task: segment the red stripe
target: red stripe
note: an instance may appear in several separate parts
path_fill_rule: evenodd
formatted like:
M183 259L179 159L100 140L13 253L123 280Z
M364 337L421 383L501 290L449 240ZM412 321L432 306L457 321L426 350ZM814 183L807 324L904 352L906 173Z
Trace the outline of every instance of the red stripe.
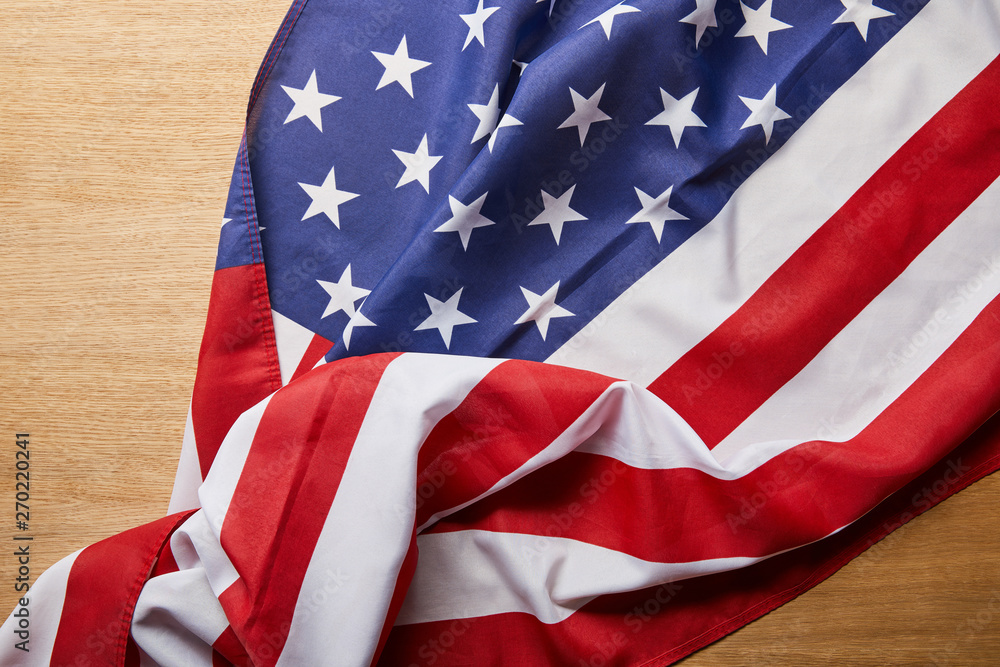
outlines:
M589 603L561 623L548 625L525 613L508 613L475 618L394 627L378 665L386 667L417 664L439 667L518 664L528 667L548 665L661 667L673 663L780 606L824 580L889 533L963 488L1000 468L1000 414L996 414L953 452L835 536L766 560L754 566L629 593L603 596ZM955 463L966 471L955 479Z
M571 454L438 523L430 533L472 529L564 537L624 552L645 560L660 562L684 562L736 556L763 556L816 540L851 522L947 454L1000 407L1000 342L997 337L1000 298L992 302L972 324L922 376L857 436L845 442L811 441L790 449L737 480L720 480L693 469L644 470L630 467L615 459L591 454Z
M87 547L76 558L69 573L63 607L50 661L53 665L103 664L122 665L133 656L127 653L132 619L137 599L159 553L171 534L193 512L183 512L124 532Z
M302 581L358 432L385 368L396 355L376 355L346 360L323 367L276 393L265 411L259 425L221 531L221 543L241 577L220 598L235 633L256 665L273 665L283 648Z
M238 579L218 596L219 602L231 624L227 628L216 640L212 647L218 651L224 653L227 657L245 655L247 664L254 664L249 655L252 649L244 645L244 638L236 634L234 623L243 622L239 620L250 618L253 613L254 596L248 590L242 579ZM270 648L257 648L255 652L274 650Z
M213 667L224 667L228 665L233 665L237 667L252 667L252 664L244 648L235 634L231 626L228 626L213 644Z
M140 667L141 663L141 656L138 647L133 638L129 635L127 642L125 655L122 663L123 667Z
M1000 175L1000 140L995 130L1000 124L1000 108L995 95L1000 86L1000 59L995 60L910 139L852 198L780 267L739 310L653 382L648 388L675 408L712 448L798 372Z
M376 665L383 651L407 593L415 571L417 562L416 533L414 529L405 555L401 565L379 637L370 665Z
M255 270L252 264L216 270L214 275L206 327L199 355L198 368L192 396L192 420L202 477L206 475L225 436L238 416L280 387L280 373L276 382L269 349L269 340L265 320L270 323L270 310L265 318L255 304Z
M227 660L223 655L213 649L212 656L212 667L232 667L233 663Z
M294 381L304 374L312 370L331 348L334 344L319 334L315 334L290 379L289 382Z
M418 452L417 525L422 525L435 513L464 504L484 493L548 446L589 408L614 380L600 375L565 368L520 361L507 361L494 369L471 391L457 408L438 422Z

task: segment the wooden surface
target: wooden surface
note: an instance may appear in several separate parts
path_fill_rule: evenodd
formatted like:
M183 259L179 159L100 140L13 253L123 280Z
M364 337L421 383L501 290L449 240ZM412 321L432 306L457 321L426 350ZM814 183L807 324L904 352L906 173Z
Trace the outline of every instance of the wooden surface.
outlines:
M0 244L4 268L0 282L0 480L0 541L14 544L14 433L31 433L31 580L58 558L114 533L164 515L180 446L206 309L222 209L254 73L287 7L284 0L262 2L115 1L38 3L0 0ZM900 664L1000 665L1000 477L994 475L935 508L804 596L683 662L685 667L725 665ZM16 559L0 554L0 605L5 615L15 604Z

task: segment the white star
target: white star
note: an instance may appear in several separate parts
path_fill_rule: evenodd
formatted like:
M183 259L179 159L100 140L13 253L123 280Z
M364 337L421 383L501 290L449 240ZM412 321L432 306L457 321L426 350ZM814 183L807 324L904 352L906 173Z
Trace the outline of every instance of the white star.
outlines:
M740 96L741 100L752 112L740 129L744 129L756 125L761 125L765 134L765 144L769 142L775 122L792 117L776 105L776 83L762 99L751 98Z
M867 34L870 21L879 18L894 16L893 12L888 11L879 7L873 5L873 0L840 0L846 9L838 18L834 20L833 24L853 22L861 34L864 41L867 41Z
M467 250L472 231L477 228L494 225L494 222L481 215L480 211L488 194L488 191L469 205L463 204L453 196L449 195L449 200L452 213L452 217L433 231L437 232L458 232L464 249Z
M696 0L697 6L695 11L680 20L680 22L691 24L696 26L696 35L695 46L697 47L708 27L714 28L718 26L715 10L717 0Z
M524 125L521 121L509 115L505 115L500 119L499 96L499 86L496 85L489 101L485 105L477 104L468 104L469 109L479 118L479 123L471 143L478 141L489 135L488 148L492 152L499 130L503 128Z
M459 301L464 287L459 290L444 303L425 293L425 297L432 314L416 327L415 331L438 329L448 350L449 349L454 327L458 325L476 323L476 320L462 313L458 309Z
M519 73L519 77L523 77L527 67L529 63L520 61L513 60L513 64L518 67Z
M530 222L528 226L545 224L549 225L558 246L560 241L562 228L565 223L575 221L584 221L588 220L570 207L570 201L577 185L573 185L560 198L555 198L543 190L541 192L544 207L543 211Z
M339 280L335 282L317 280L318 284L330 295L330 301L321 317L324 318L339 311L346 313L350 318L356 314L355 302L367 296L371 291L352 285L351 268L349 263Z
M485 48L484 26L485 22L492 14L501 8L497 7L484 8L484 0L479 0L477 8L475 12L471 14L460 14L460 18L468 25L469 31L462 49L464 51L467 46L475 39Z
M416 151L413 153L392 149L396 156L405 165L405 170L396 186L397 189L408 183L418 181L429 194L429 178L431 169L441 160L443 156L433 156L429 154L427 133L422 139Z
M494 130L487 143L489 150L492 153L498 135L500 130L506 127L511 127L524 125L521 121L509 114L504 114L501 118L495 130Z
M321 109L343 98L318 92L315 68L311 74L307 83L303 89L298 89L288 86L280 86L293 101L294 105L284 122L285 124L302 117L307 117L322 133L322 120Z
M469 109L474 113L479 120L479 124L472 140L470 143L474 143L479 140L490 135L496 129L498 119L500 114L499 103L499 87L497 83L495 87L490 99L485 105L477 104L468 104Z
M587 26L599 22L604 31L608 40L610 40L612 30L615 17L621 14L637 12L641 11L640 9L624 4L625 0L607 10L594 19L584 24L580 29Z
M790 28L793 26L771 17L772 0L765 0L759 9L755 10L744 4L741 0L741 6L745 20L745 23L735 35L737 37L753 36L766 56L767 52L769 33L776 31Z
M221 226L224 227L227 223L232 221L232 219L230 218L223 218L222 221Z
M371 51L385 68L384 72L376 89L376 91L394 82L399 83L408 94L413 98L412 74L430 65L430 62L409 58L406 40L405 34L393 55Z
M358 194L338 190L336 186L334 166L333 166L321 186L299 183L300 187L311 197L312 201L301 220L305 220L321 213L325 214L339 230L340 225L339 212L339 205L358 197Z
M661 88L660 91L664 110L645 124L652 125L669 126L676 147L678 147L685 127L706 127L705 123L693 112L693 106L700 88L696 88L679 100L675 98Z
M535 322L544 342L551 319L555 318L575 316L573 313L555 303L556 298L560 283L558 281L541 296L521 286L520 288L528 304L528 309L514 324L521 324L531 321Z
M583 145L591 124L612 119L598 108L606 83L605 83L589 98L585 98L573 89L569 88L574 106L574 112L557 129L562 129L573 127L578 129L581 146Z
M359 327L363 327L378 326L363 314L362 314L359 308L351 318L345 328L342 335L342 339L345 345L345 348L349 350L349 346L354 328Z
M627 224L642 223L650 223L658 244L661 240L665 222L673 220L689 220L686 216L680 214L669 207L669 202L673 186L669 186L659 197L651 197L637 187L633 188L640 199L642 209L625 223Z

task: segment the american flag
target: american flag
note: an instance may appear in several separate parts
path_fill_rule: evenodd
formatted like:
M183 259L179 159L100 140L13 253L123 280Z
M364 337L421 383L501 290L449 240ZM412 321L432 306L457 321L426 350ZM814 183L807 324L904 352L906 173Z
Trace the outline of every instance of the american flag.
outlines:
M4 662L79 664L80 657L120 665L663 665L681 658L813 586L893 528L1000 466L995 414L1000 404L1000 247L994 213L1000 203L1000 4L995 0L654 1L650 0L451 0L440 2L295 0L255 80L223 221L212 298L170 516L82 550L53 566L32 589L32 653L0 647ZM1 633L18 631L17 609Z

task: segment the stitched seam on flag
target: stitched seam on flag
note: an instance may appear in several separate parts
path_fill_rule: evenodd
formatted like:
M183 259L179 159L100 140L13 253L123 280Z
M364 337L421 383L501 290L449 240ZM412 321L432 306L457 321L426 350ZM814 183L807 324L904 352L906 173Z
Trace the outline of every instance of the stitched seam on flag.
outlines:
M261 66L252 88L247 112L249 116L265 83L291 31L292 24L296 21L307 0L293 3L283 20L263 59ZM291 18L292 12L298 8L298 12ZM275 48L278 44L280 38L280 45Z
M247 114L248 119L255 105L260 92L281 52L294 24L303 10L308 0L295 0L286 14L284 19L266 53L252 87L250 98L248 102Z
M278 390L282 385L277 350L276 336L274 330L259 233L259 221L253 196L248 191L248 180L252 178L246 141L249 133L247 122L244 129L244 140L240 155L241 163L241 188L246 212L252 262L254 267L256 305L260 314L261 330L267 362L271 390ZM294 25L304 8L307 0L296 0L289 9L275 37L269 47L252 89L247 111L247 121L266 81L287 40ZM258 249L261 253L258 262ZM246 173L242 172L245 165Z
M247 144L248 138L248 129L245 124L243 138L238 156L240 164L240 189L244 207L247 229L250 241L251 264L257 264L263 262L262 253L259 259L257 253L258 245L255 241L251 220L256 221L256 215L254 209L252 216L250 203L251 197L248 192L247 181L247 177L249 170L249 164Z
M255 299L260 315L264 348L266 353L270 378L270 389L273 391L281 388L280 366L277 353L277 344L273 324L266 280L266 273L263 262L254 264Z
M276 390L281 387L280 369L277 357L277 346L271 313L259 236L255 231L258 225L254 200L249 188L250 168L246 141L247 131L245 126L243 140L240 153L240 171L241 189L247 220L247 227L250 238L250 247L254 276L254 298L260 317L261 328L271 390ZM261 250L261 255L258 261L257 250Z
M170 535L197 510L189 510L180 514L175 521L162 530L154 543L158 546L154 549L150 550L129 589L121 617L122 629L116 642L117 645L114 664L124 667L133 617L139 596L152 571L155 562L168 542Z

